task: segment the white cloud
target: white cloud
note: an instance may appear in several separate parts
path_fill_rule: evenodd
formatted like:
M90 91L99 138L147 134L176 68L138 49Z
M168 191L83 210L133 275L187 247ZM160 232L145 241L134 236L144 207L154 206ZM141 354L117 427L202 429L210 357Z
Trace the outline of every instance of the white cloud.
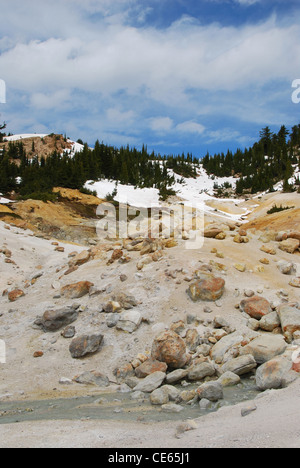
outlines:
M66 108L66 104L70 102L70 90L63 89L52 93L33 93L31 96L30 102L33 107L37 109L44 109L44 110L48 109Z
M170 131L173 127L174 122L171 118L167 117L155 117L157 118L153 118L149 119L150 128L154 131L158 133L164 133Z
M182 123L181 123L176 126L176 130L180 132L187 133L193 133L201 135L205 131L205 127L202 125L196 122L192 121L187 121Z

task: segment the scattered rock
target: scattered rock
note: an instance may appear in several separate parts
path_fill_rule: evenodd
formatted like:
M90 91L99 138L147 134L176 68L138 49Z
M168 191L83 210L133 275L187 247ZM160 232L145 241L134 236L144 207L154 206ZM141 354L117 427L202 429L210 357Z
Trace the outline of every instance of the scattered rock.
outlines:
M272 332L281 326L281 322L279 318L278 313L275 311L269 314L264 316L258 323L260 328L265 331Z
M253 340L247 345L241 349L241 354L246 355L251 354L255 360L258 364L262 364L270 360L276 356L281 355L286 350L287 346L283 336L279 335L267 334L258 337Z
M90 288L95 285L94 284L90 282L86 281L82 281L77 283L67 285L61 288L61 296L63 296L70 299L80 298L87 294L89 294Z
M45 332L55 332L77 320L79 313L78 308L70 307L68 307L56 310L49 310L44 313L42 317L38 318L33 324L41 328Z
M135 373L138 378L144 378L153 373L158 371L166 373L168 367L166 363L150 359L149 359L143 363L135 369Z
M249 242L249 238L245 236L241 236L240 234L236 234L234 238L233 239L234 242L237 243L247 243Z
M250 403L249 402L248 406L243 407L241 410L241 416L244 417L245 417L253 412L257 410L257 407L254 402Z
M225 286L225 282L223 278L214 277L213 275L205 274L201 274L202 278L195 282L190 285L187 292L191 299L195 302L200 300L207 301L215 301L221 298L224 292Z
M186 346L184 340L178 335L172 331L167 331L162 333L155 339L153 343L151 355L153 360L157 360L165 363L171 368L176 369L184 367L188 361L188 357L186 351Z
M69 339L74 337L76 333L75 327L73 326L67 326L61 333L61 334L64 338Z
M98 372L94 371L87 371L80 375L75 377L74 378L73 380L77 383L87 385L94 385L100 387L106 387L110 385L110 383L108 377Z
M271 306L269 302L265 299L261 297L257 296L256 296L251 297L251 298L243 300L240 305L242 311L245 312L252 318L259 320L264 316L272 312Z
M236 263L235 265L234 263L234 268L239 271L241 272L245 272L246 270L246 265L244 264Z
M284 304L277 309L281 324L282 332L283 330L284 335L288 342L292 341L294 333L300 330L300 311L297 307L290 304Z
M282 241L279 245L279 249L288 253L293 254L299 249L300 241L297 239L289 238L289 239Z
M276 249L274 248L263 245L260 249L261 251L270 255L276 255L277 253Z
M69 261L69 265L70 267L75 266L80 266L86 263L90 260L91 256L91 252L87 250L79 253L74 256L73 256L72 260Z
M134 389L134 391L140 391L146 393L151 393L155 390L161 386L167 375L163 372L158 371L151 374L141 381Z
M142 317L140 313L137 311L132 311L129 311L121 313L118 321L116 325L117 329L122 330L129 333L132 333L137 330L140 325L142 321Z
M94 353L98 351L102 343L103 339L103 334L95 334L93 335L83 335L73 339L70 345L69 350L71 355L74 359L81 358L89 354Z
M209 228L211 229L206 229L204 232L204 237L207 238L217 238L215 237L222 233L222 229L214 228Z
M243 335L242 335L237 332L231 334L224 337L220 340L211 348L210 355L211 359L213 359L217 364L221 364L223 362L224 358L230 351L232 349L236 347L239 347L244 340L244 339Z
M289 275L296 274L297 269L295 264L291 262L280 261L279 263L278 261L277 267L282 274Z
M8 293L8 298L10 302L14 302L18 300L20 298L26 295L25 294L21 289L16 289Z
M221 372L226 373L226 372L230 372L239 376L241 376L249 373L257 367L257 365L256 361L253 356L254 355L248 354L250 355L246 355L240 356L231 360L224 364L221 368Z
M206 399L212 402L216 402L219 400L223 399L224 395L223 391L223 387L219 381L213 381L211 382L207 382L201 385L197 390L197 392L199 399Z
M188 374L188 379L191 381L199 381L205 378L206 377L210 377L214 375L216 371L214 366L212 363L206 362L202 362L191 367Z
M150 396L150 400L151 404L156 405L163 405L168 403L169 401L169 393L167 388L163 387L162 387L153 391Z
M189 370L187 369L178 369L171 372L168 375L167 373L166 380L167 384L174 384L181 381L187 377Z
M239 376L239 375L230 371L226 371L225 373L220 376L218 380L221 384L224 387L228 387L237 385L241 380Z
M300 288L300 277L295 277L297 278L293 278L289 283L289 285L293 287Z
M169 413L179 413L185 409L180 405L173 403L168 403L161 406L162 411Z
M278 389L284 387L285 383L285 379L290 372L292 372L292 362L287 359L283 357L279 357L271 360L265 363L259 367L256 373L256 384L258 388L262 391L269 389Z

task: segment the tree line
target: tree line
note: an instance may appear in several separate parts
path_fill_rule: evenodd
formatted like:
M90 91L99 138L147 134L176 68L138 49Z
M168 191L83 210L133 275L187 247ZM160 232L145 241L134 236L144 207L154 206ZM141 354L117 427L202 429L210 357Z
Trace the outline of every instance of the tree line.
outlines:
M27 155L22 141L10 142L0 156L0 192L7 193L15 191L23 198L37 198L50 200L54 198L52 190L56 186L82 190L87 180L96 180L107 179L141 188L154 187L160 191L161 198L165 199L170 195L174 193L171 188L175 181L174 174L167 170L172 169L177 174L183 176L196 176L195 164L196 160L192 155L165 156L150 154L144 144L141 150L127 146L118 148L101 143L97 140L93 149L84 144L82 151L72 156L68 151L60 155L56 150L46 158L36 156L30 159Z
M220 177L238 176L236 187L236 194L242 194L245 190L254 193L268 190L272 191L275 184L283 179L284 191L293 190L288 181L294 173L295 167L299 168L300 142L300 124L293 127L290 132L285 126L282 125L278 133L273 133L268 126L262 129L259 140L251 147L244 150L239 149L235 152L220 153L213 156L207 154L202 161L204 167L208 173Z

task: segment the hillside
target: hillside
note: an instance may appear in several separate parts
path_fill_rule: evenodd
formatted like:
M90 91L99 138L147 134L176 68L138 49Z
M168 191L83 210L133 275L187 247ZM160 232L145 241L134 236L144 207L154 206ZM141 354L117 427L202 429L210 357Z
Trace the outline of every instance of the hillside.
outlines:
M72 155L77 151L83 150L83 146L61 135L53 134L23 134L19 135L8 136L4 138L4 142L0 144L0 153L3 149L8 153L10 158L20 161L22 153L25 152L29 159L32 159L38 155L39 160L42 158L46 158L56 151L61 154L65 152Z

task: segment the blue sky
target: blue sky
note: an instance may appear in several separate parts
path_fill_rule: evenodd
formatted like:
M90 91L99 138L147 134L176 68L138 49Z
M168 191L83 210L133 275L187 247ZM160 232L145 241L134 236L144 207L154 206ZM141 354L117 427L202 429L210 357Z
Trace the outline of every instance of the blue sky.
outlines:
M144 142L150 151L163 154L191 152L196 156L248 146L256 140L261 128L267 125L275 131L283 124L290 127L300 122L300 105L292 102L292 82L300 77L300 6L298 0L55 0L47 3L36 0L11 0L7 2L0 0L1 14L0 59L0 79L5 80L7 89L6 104L0 104L1 120L8 122L7 130L13 133L65 133L72 139L81 138L92 146L97 139L116 146L129 144L141 147Z

